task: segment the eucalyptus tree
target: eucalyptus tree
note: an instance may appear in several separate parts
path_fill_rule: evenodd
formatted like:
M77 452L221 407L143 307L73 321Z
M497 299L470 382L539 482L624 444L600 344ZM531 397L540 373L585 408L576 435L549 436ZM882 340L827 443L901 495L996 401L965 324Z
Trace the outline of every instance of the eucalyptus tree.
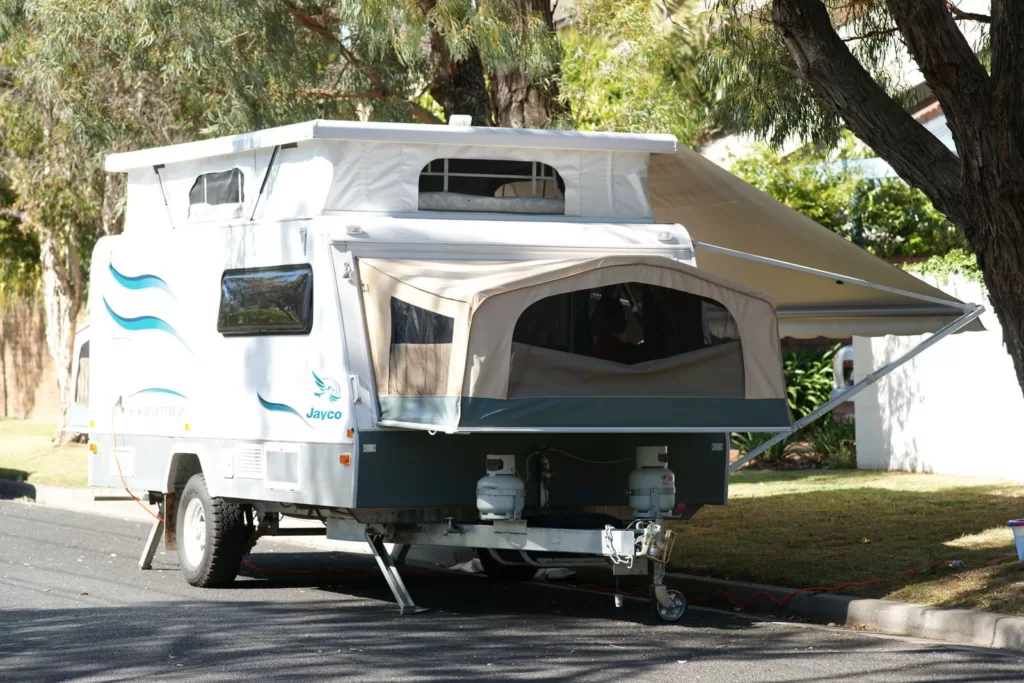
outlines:
M705 75L718 94L713 114L729 130L753 132L778 144L793 134L827 145L837 143L842 126L848 127L894 169L905 182L919 189L961 232L978 260L991 301L1003 327L1005 344L1024 388L1024 73L1024 1L1010 0L971 3L948 0L716 0L716 30L705 60ZM956 144L953 152L908 113L908 105L924 96L934 96L941 107ZM919 69L925 87L913 89L906 69L900 68L903 60Z
M15 207L22 227L37 238L40 251L40 270L48 347L54 362L65 415L70 403L70 377L75 326L85 298L89 256L97 237L120 231L119 205L123 197L123 180L102 173L102 156L112 151L185 141L201 136L236 132L319 116L354 116L354 103L342 98L324 99L322 92L337 74L338 51L302 27L287 4L273 0L226 2L211 0L176 3L153 0L106 2L102 0L0 0L0 149L3 171L17 197Z

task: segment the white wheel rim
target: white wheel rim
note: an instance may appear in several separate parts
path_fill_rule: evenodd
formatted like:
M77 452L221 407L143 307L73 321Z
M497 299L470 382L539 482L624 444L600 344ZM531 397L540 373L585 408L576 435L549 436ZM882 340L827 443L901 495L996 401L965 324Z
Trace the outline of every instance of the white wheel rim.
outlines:
M189 503L184 514L184 538L178 540L183 543L187 560L192 567L198 567L202 562L206 547L206 534L207 536L205 509L200 499L194 498Z

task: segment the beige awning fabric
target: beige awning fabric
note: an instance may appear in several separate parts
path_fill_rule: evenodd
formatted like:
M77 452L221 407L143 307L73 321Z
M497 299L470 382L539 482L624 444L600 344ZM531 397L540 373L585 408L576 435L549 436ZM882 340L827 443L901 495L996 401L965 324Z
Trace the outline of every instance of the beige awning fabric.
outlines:
M360 258L358 264L378 396L388 419L422 423L409 412L433 412L433 420L452 425L471 399L484 417L500 413L515 401L516 415L524 415L523 401L581 398L710 398L751 403L770 403L776 425L785 415L785 387L781 365L778 326L772 299L743 285L665 257L635 255L572 260L496 261L454 261ZM517 320L532 304L552 296L624 283L638 283L684 292L721 305L735 321L740 341L649 362L628 365L512 342ZM444 410L424 407L437 400L447 402Z
M915 277L892 266L767 195L691 150L684 149L674 154L656 154L651 156L648 183L656 221L681 224L695 241L830 272L951 302L950 308L897 294L834 280L696 248L697 263L701 270L727 277L772 297L777 307L782 336L842 338L852 336L910 335L933 332L962 314L958 301ZM984 329L977 320L965 329Z

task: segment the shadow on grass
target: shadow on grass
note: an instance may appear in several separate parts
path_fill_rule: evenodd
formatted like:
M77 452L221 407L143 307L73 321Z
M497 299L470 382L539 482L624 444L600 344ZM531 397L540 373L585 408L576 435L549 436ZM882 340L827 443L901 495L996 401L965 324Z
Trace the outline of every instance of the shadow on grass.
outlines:
M675 565L687 573L798 588L810 586L834 586L844 582L883 579L877 584L847 589L844 593L879 598L904 585L951 575L952 570L944 563L958 559L970 566L1014 553L1012 537L1007 531L1005 546L950 547L949 542L996 527L1005 527L1006 521L1024 515L1024 485L1018 493L1010 487L969 486L932 491L910 491L865 487L732 499L726 507L710 508L690 522L676 526ZM899 576L910 569L918 573Z

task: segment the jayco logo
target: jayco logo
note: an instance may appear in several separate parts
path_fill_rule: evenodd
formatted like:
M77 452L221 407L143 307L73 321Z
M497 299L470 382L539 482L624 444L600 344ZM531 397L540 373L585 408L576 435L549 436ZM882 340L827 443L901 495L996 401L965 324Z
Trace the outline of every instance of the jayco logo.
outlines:
M334 403L341 399L341 390L338 382L329 378L321 378L315 373L312 373L316 386L313 396L321 400L326 398L329 403ZM325 411L311 408L305 418L322 421L342 419L342 411L338 410L329 410Z
M311 408L309 412L306 416L308 418L318 420L332 420L341 419L342 415L342 411L322 411Z

